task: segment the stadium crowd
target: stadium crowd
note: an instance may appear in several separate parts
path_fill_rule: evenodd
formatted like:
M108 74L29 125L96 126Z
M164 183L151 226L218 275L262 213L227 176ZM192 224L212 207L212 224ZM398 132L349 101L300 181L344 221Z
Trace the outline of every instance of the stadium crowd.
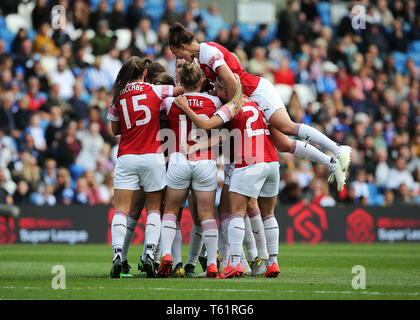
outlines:
M393 204L420 205L420 7L415 0L378 1L362 1L366 6L366 29L354 29L351 22L357 13L351 10L354 4L350 2L348 14L334 27L330 22L330 13L324 10L326 2L313 0L287 1L286 7L279 12L276 26L261 25L254 29L247 25L226 23L215 4L202 9L198 0L191 0L185 3L174 0L123 0L109 1L79 0L37 1L3 0L0 7L0 204L28 204L45 205L68 204L110 204L113 198L113 173L118 141L112 134L106 117L112 98L110 91L114 80L124 61L132 55L145 56L161 63L171 77L175 76L175 58L167 44L169 26L178 20L194 33L199 41L215 41L232 51L249 72L266 78L275 83L280 92L289 92L287 104L290 115L295 121L314 126L337 141L353 148L352 163L346 188L338 194L335 187L326 183L329 173L328 168L281 153L281 180L278 200L283 204L291 204L301 200L314 202L324 206L352 204L388 206ZM65 7L65 17L54 23L51 11L55 4ZM220 186L223 184L223 166L219 165ZM305 89L303 95L298 93L297 87Z

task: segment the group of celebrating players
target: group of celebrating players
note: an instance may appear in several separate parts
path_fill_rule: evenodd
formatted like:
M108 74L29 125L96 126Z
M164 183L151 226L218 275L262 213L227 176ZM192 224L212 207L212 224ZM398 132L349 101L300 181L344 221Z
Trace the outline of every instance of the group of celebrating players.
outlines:
M132 277L127 259L128 247L140 214L145 203L147 216L143 254L138 267L149 277L188 276L195 276L194 267L201 250L207 252L204 276L214 278L238 277L246 274L276 277L280 274L278 263L279 230L274 211L280 181L278 152L291 152L299 157L327 165L339 191L343 189L350 160L351 147L339 145L314 128L292 122L274 86L266 79L247 73L234 55L225 48L214 42L198 43L193 34L178 22L170 27L169 46L177 58L177 76L175 82L156 62L131 56L123 65L112 88L113 102L108 115L114 135L121 135L114 175L114 199L115 211L111 226L113 261L110 278ZM194 224L191 234L189 256L184 270L182 266L179 223L183 206L188 196ZM217 183L216 150L224 149L225 175L224 184L217 209L218 225L215 215L215 202ZM309 143L319 144L332 152L332 156L324 153ZM163 145L169 146L167 166ZM242 249L245 242L250 265ZM287 135L298 137L305 141L291 139ZM172 131L173 137L164 134ZM169 140L163 144L164 136ZM165 126L169 131L161 130Z

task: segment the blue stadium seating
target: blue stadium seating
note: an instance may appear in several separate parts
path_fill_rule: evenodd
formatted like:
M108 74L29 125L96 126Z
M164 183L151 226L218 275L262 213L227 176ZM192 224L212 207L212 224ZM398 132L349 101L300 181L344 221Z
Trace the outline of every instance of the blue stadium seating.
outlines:
M420 40L416 41L412 41L409 45L408 50L409 53L417 52L415 53L420 53Z
M2 15L0 15L0 28L2 28L6 27L5 17Z
M330 3L325 1L321 1L316 4L316 5L318 12L324 25L329 26L331 25L330 4Z
M411 52L407 54L407 56L408 58L413 60L417 67L420 68L420 52Z
M258 25L256 24L250 24L242 23L238 23L238 27L240 32L241 37L246 41L251 41L254 36L255 33L258 29Z
M404 71L407 58L407 55L403 52L394 51L393 53L392 51L392 56L394 57L395 61L395 67L397 71L397 72L401 73Z
M5 43L5 52L9 53L11 48L11 45L15 37L15 34L12 32L6 27L0 27L0 39L3 39Z

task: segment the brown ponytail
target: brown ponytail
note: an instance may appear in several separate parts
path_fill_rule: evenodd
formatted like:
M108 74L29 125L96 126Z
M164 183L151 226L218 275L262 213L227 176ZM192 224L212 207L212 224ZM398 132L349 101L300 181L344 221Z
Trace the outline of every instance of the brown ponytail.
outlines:
M112 94L113 98L112 103L115 105L119 97L121 92L125 87L129 83L138 79L142 78L144 72L147 67L151 62L151 59L140 58L136 56L133 56L125 61L118 74L113 86L112 90Z
M170 28L169 32L169 36L168 43L169 41L169 46L177 48L181 47L181 44L190 44L194 39L194 35L190 30L186 29L183 25L178 22L175 22Z
M146 65L147 73L147 74L144 80L144 81L149 83L153 83L154 81L160 74L165 72L165 68L159 63L154 61Z
M201 69L197 66L192 63L184 63L182 68L180 72L180 81L183 87L187 90L194 90L199 88L201 84L200 80L201 80L202 76Z

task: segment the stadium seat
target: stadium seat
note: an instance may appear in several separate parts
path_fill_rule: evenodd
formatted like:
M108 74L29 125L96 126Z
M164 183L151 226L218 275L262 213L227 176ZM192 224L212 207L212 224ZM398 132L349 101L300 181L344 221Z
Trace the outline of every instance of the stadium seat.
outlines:
M316 5L318 12L324 25L329 26L331 25L330 6L331 6L329 2L323 1L321 1L316 4Z
M413 53L408 53L407 57L410 59L412 59L416 65L416 66L420 68L420 52L411 52Z
M420 40L416 41L412 41L409 45L408 50L409 53L417 52L415 53L420 53Z
M393 53L392 51L392 56L394 57L395 61L395 67L397 71L397 72L401 73L404 71L407 58L407 55L403 52L394 51Z
M119 30L115 30L115 34L117 37L117 43L116 45L118 50L123 50L127 48L130 44L131 40L131 31L128 29L117 29Z
M303 108L306 108L307 105L316 101L316 94L312 88L304 84L295 84L294 89L298 97L299 101Z
M98 9L99 3L103 0L90 0L91 11L95 11Z
M250 24L242 23L238 23L238 27L240 32L241 37L246 41L251 41L253 38L255 33L258 29L258 25L256 24Z
M11 45L15 37L15 34L5 27L1 28L0 29L0 39L3 39L5 43L5 52L8 53L10 52Z
M85 171L84 167L81 166L76 164L72 164L69 168L70 173L73 180L77 180L84 172Z
M0 29L3 28L7 27L6 26L6 24L5 19L3 15L0 15Z
M281 84L276 84L275 87L281 98L285 105L286 103L286 106L289 102L292 94L293 89L289 85Z

